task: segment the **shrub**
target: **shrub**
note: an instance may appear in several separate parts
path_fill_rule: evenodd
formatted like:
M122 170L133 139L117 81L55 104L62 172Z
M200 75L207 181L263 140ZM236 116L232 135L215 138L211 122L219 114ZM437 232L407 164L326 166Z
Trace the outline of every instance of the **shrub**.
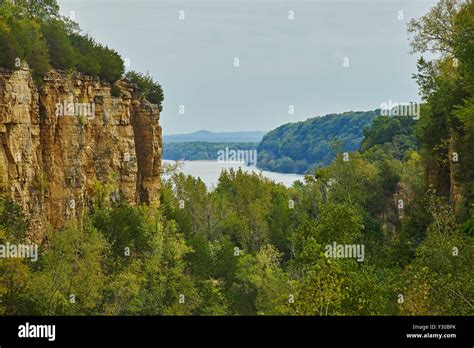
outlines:
M160 112L162 111L162 103L164 99L164 96L162 88L160 84L154 81L154 79L148 74L145 75L134 71L130 71L124 76L127 80L138 85L139 90L140 94L144 97L150 102L158 105Z
M121 94L121 89L115 84L114 84L111 89L111 95L114 97L121 97L122 93Z

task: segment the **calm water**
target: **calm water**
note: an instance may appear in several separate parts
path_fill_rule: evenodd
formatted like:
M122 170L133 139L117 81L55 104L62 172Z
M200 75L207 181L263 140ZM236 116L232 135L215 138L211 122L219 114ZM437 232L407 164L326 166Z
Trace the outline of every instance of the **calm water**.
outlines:
M263 176L269 178L277 183L281 183L288 187L292 185L295 180L303 180L304 176L297 174L289 174L265 171L258 168L239 163L219 163L216 161L180 161L179 171L180 171L187 175L191 175L195 177L200 177L203 182L211 189L217 185L218 179L223 169L228 169L233 168L236 170L241 167L243 171L250 172L262 173ZM163 160L163 163L170 163L174 165L175 161L167 160Z

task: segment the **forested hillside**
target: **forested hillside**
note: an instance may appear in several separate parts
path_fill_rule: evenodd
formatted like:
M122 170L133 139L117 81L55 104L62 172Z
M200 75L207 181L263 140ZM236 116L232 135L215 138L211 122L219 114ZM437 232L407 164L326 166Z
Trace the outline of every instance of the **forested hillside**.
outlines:
M36 85L41 86L43 77L51 68L71 72L76 71L86 75L95 77L112 84L114 96L120 96L120 91L115 83L122 78L137 84L143 96L153 103L158 105L161 111L164 98L162 88L151 76L132 71L124 75L125 70L123 58L114 50L97 42L93 38L82 32L78 24L60 15L58 3L54 0L45 0L40 2L24 0L17 0L13 2L9 0L0 0L0 67L15 70L21 68L26 61L34 74Z
M288 173L306 173L316 167L329 164L334 159L337 152L358 150L363 137L363 129L370 124L380 113L376 111L368 112L348 112L341 114L334 114L312 118L302 122L290 123L281 126L265 135L258 148L258 166L265 170Z
M403 160L406 154L412 151L418 150L419 146L419 142L415 134L415 129L416 121L410 117L401 117L381 116L374 119L373 124L363 129L364 137L360 147L361 152L367 152L384 154L399 160Z

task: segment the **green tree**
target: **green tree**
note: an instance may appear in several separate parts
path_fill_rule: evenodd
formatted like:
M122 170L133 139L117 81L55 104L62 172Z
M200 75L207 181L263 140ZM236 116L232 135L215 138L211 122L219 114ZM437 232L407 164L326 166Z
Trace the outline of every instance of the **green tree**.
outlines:
M164 96L163 90L160 84L154 81L153 77L148 74L145 75L141 73L133 71L129 71L125 76L126 79L133 83L137 84L140 94L144 97L150 102L159 106L160 113L163 108L162 102L163 104Z
M49 53L47 45L42 34L40 25L35 19L22 18L14 20L11 24L11 33L18 44L19 42L20 58L26 60L32 69L37 80L46 74L50 68Z
M22 295L23 309L23 314L36 315L86 315L97 314L99 306L101 302L105 276L103 266L106 243L102 236L91 226L87 224L82 227L78 226L70 226L61 231L51 231L49 236L50 246L40 254L40 259L38 263L38 269L33 273L25 291Z
M0 314L5 315L17 315L20 311L20 303L21 295L30 280L30 260L13 258L6 258L2 257L0 260ZM10 200L0 196L0 245L5 246L9 243L13 245L23 244L27 245L31 243L27 239L28 221L25 219L19 206Z
M429 226L426 237L416 251L416 258L406 269L403 275L405 281L402 291L404 295L404 303L400 305L401 313L409 315L471 315L474 309L472 299L474 295L474 279L472 275L472 259L474 255L474 240L471 236L467 237L462 235L457 229L452 208L440 198L431 197L428 208L433 218L433 223Z
M301 273L303 275L294 283L294 294L295 298L294 309L294 313L298 315L318 315L322 316L343 314L341 306L344 299L344 293L345 278L340 264L341 263L325 257L321 246L313 239L308 239L301 256L304 266Z
M6 22L3 21L2 17L0 17L0 52L2 52L0 56L0 66L10 69L16 69L16 60L19 59L20 55L17 43L14 41L14 37L11 34L10 29Z
M63 22L56 20L55 21L51 20L43 24L43 33L48 45L51 64L55 69L68 70L75 66L75 58L73 49L65 30Z

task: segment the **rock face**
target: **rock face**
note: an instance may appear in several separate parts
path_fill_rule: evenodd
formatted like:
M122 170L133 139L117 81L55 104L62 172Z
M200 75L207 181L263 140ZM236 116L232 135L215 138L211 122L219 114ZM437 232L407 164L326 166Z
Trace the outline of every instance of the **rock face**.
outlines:
M59 227L71 220L76 220L86 212L97 193L98 183L106 184L112 189L111 200L120 198L132 203L150 204L159 201L162 139L158 108L137 95L135 86L122 81L117 83L121 91L121 97L113 97L110 84L79 74L68 75L52 70L44 79L44 84L40 89L36 88L28 68L24 67L16 72L0 70L0 190L12 197L30 218L33 235L38 235L49 225Z

